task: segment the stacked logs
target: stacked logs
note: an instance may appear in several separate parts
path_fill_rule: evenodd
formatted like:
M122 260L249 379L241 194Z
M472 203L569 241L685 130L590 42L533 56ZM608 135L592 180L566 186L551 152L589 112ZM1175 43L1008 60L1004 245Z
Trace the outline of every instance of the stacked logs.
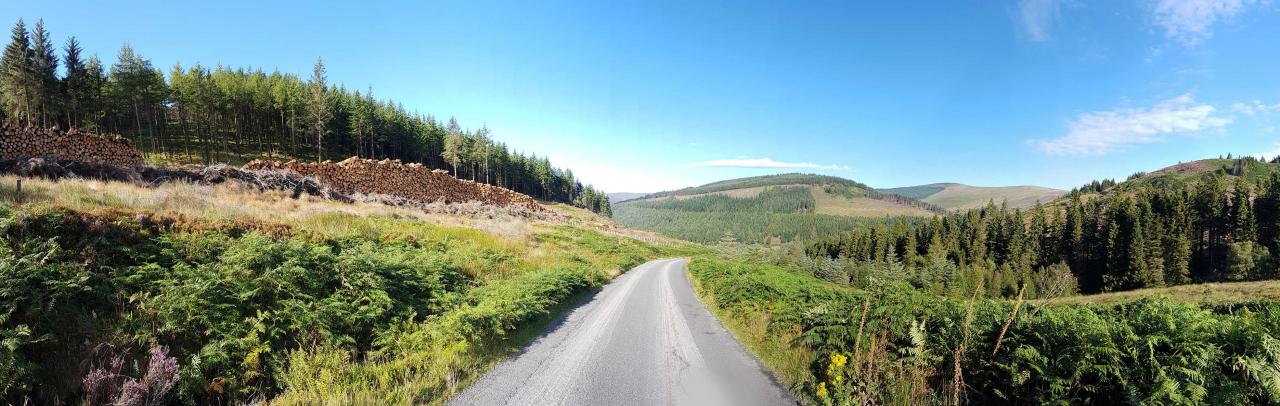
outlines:
M337 163L326 161L321 163L289 161L285 162L255 160L243 165L246 170L290 170L306 176L315 177L322 183L340 193L348 194L357 193L390 195L427 203L442 201L446 203L462 203L472 201L503 207L523 207L535 212L543 211L543 207L530 197L507 189L452 177L442 170L434 170L417 163L404 164L397 160L375 160L352 157Z
M53 129L42 129L33 127L15 128L5 126L0 128L0 159L6 160L32 158L50 158L62 161L74 161L130 167L144 164L141 151L136 148L131 140L117 135L99 135L82 132L75 129L64 131Z

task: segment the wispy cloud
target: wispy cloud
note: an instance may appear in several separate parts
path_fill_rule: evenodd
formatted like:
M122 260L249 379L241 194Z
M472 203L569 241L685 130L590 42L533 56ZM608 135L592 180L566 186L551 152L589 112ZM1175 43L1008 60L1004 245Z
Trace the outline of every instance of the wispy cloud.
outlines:
M1028 141L1046 153L1060 155L1104 155L1123 145L1162 142L1167 135L1196 133L1207 129L1223 127L1231 123L1234 119L1217 114L1217 108L1209 104L1196 102L1190 93L1164 101L1146 109L1121 109L1080 114L1070 122L1067 134L1053 139L1035 139Z
M1244 11L1247 7L1258 3L1258 0L1158 0L1154 8L1154 18L1155 24L1163 28L1167 37L1176 40L1185 46L1192 47L1197 45L1213 36L1213 25L1221 20L1233 17Z
M717 167L740 168L772 168L795 169L823 169L828 170L847 171L851 169L847 166L839 165L827 165L804 162L789 162L775 161L767 157L762 158L745 158L739 159L717 160L696 163L677 165L680 167Z
M1033 41L1042 42L1050 39L1053 25L1059 13L1063 0L1020 0L1016 18L1027 38Z
M1280 112L1280 103L1268 105L1260 101L1255 100L1255 101L1245 103L1239 102L1231 104L1231 110L1236 113L1242 114L1248 116L1263 115Z

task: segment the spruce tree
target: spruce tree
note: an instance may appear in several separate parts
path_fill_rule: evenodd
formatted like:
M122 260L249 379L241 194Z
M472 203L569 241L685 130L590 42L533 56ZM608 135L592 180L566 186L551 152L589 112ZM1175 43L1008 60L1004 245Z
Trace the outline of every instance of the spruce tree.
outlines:
M1232 200L1231 212L1232 230L1232 238L1233 242L1256 241L1256 224L1253 212L1249 187L1244 178L1237 178L1235 184Z
M75 36L68 38L64 46L64 55L63 62L66 72L62 87L65 95L65 104L64 109L68 126L75 127L80 125L80 117L86 105L86 101L89 91L88 74L82 55L82 50Z
M322 58L317 57L313 70L311 80L309 84L310 90L310 97L308 101L308 107L309 121L316 138L317 163L323 160L323 148L324 138L327 132L327 123L332 115L328 99L327 79L325 67Z
M1280 172L1273 172L1269 179L1264 183L1259 195L1254 202L1254 214L1258 240L1261 244L1273 253L1280 254Z
M1197 237L1194 241L1202 241L1197 253L1204 265L1199 271L1205 272L1210 279L1216 279L1223 270L1226 252L1225 236L1231 229L1229 218L1226 214L1229 206L1225 180L1220 174L1206 174L1195 186L1195 194L1193 200L1193 209L1196 222L1194 226Z
M455 117L451 117L448 124L446 131L443 148L441 155L445 162L449 164L453 170L453 176L458 178L458 167L461 166L461 160L463 155L464 143L460 127L457 122Z
M475 132L472 148L470 149L468 158L472 161L473 165L478 166L478 170L474 171L472 178L473 181L479 181L479 174L484 173L485 177L484 182L489 184L488 173L488 158L491 140L490 135L490 131L487 126L483 126ZM570 200L573 196L569 196Z
M35 71L33 67L33 53L30 46L30 41L23 20L19 19L12 30L11 40L0 57L0 86L4 90L0 93L7 118L11 123L28 125L32 123L33 113L33 99L36 81Z
M85 68L85 90L82 109L86 127L100 131L105 127L106 111L103 92L108 81L104 66L99 58L95 55L88 58Z
M56 49L53 44L41 18L35 25L31 33L32 61L31 67L33 74L34 99L39 112L40 124L48 127L58 116L58 102L60 98L59 83L56 73L58 65L58 59L56 55Z

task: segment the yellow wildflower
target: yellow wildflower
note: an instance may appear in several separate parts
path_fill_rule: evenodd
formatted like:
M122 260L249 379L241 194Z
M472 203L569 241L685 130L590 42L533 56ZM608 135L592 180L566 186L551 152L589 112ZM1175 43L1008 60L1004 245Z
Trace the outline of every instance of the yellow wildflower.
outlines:
M842 354L837 352L831 355L831 363L834 367L836 369L843 367L847 361L847 357Z
M822 382L818 384L817 395L820 399L825 399L828 397L828 393L827 388L825 382Z

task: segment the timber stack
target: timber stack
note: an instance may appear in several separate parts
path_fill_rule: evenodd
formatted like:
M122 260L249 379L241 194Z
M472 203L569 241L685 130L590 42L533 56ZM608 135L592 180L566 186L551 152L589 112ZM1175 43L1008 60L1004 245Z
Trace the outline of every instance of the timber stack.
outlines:
M243 165L246 170L290 170L306 176L314 177L323 184L341 193L350 194L356 193L390 195L426 203L442 201L446 203L462 203L474 201L501 207L523 207L535 212L545 210L534 199L526 195L503 188L456 178L441 170L434 170L417 163L404 164L398 160L375 160L352 157L340 162L306 162L290 161L286 162L255 160Z
M88 133L73 129L65 131L32 127L18 128L3 126L0 130L0 160L10 160L32 158L51 158L62 161L74 161L130 167L143 165L143 157L141 151L135 147L132 141L118 135L101 135Z

